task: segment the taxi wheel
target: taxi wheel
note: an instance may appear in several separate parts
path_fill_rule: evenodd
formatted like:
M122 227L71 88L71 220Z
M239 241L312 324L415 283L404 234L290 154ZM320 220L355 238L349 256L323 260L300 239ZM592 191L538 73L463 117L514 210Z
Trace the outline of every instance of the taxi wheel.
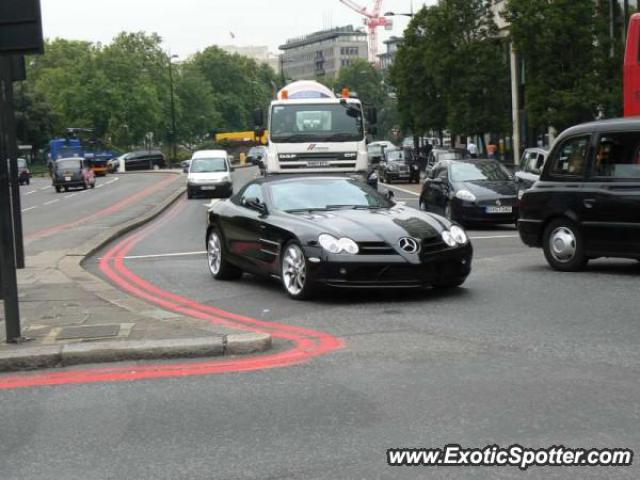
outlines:
M584 247L582 235L579 228L576 223L567 218L560 218L550 222L545 230L543 238L543 250L548 263L554 270L566 272L575 272L583 269L589 260L584 253Z
M69 191L69 187L67 186L65 186L64 189L65 192L68 192Z
M54 187L57 193L61 193L62 192L62 188L60 186L56 186Z

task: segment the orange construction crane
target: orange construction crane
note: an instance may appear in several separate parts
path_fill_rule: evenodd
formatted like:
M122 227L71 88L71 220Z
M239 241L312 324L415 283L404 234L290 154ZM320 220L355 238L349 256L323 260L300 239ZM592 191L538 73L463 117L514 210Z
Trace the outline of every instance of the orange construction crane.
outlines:
M367 8L360 5L353 0L340 0L340 2L364 17L364 24L369 28L369 61L376 64L379 62L378 55L378 34L377 29L384 26L386 30L391 30L393 24L392 20L382 15L381 16L382 2L384 0L375 0L371 10L367 10Z

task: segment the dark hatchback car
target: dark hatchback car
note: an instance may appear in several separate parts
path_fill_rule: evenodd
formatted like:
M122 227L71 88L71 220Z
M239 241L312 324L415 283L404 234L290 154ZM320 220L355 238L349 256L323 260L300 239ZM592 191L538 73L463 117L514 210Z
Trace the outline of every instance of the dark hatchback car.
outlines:
M525 191L532 187L535 182L539 180L543 168L549 153L548 150L541 148L532 148L524 150L521 160L520 165L515 174L515 180L517 185L518 197L521 198Z
M209 268L214 278L221 280L238 278L245 272L279 279L288 295L296 299L308 298L321 286L352 288L417 288L427 286L451 288L461 285L470 273L473 249L463 228L439 216L397 204L356 179L339 177L266 177L252 181L229 200L218 202L211 207L206 235Z
M55 190L59 193L63 190L67 191L71 188L94 188L96 182L95 175L91 168L89 161L83 158L73 158L59 159L54 163L52 171L52 179Z
M594 122L577 126L566 131L558 138L543 170L539 181L523 195L520 204L519 232L524 243L532 247L543 248L546 259L552 268L562 271L576 271L582 269L589 260L601 257L640 258L640 118L629 118Z
M493 224L514 224L518 216L517 193L513 178L509 171L497 160L470 160L445 160L435 165L429 177L425 180L419 201L421 209L441 214L451 220L464 224L488 223Z
M129 153L120 158L125 160L125 166L126 170L157 170L162 168L166 168L167 164L164 154L158 150L146 150L142 151L137 151Z

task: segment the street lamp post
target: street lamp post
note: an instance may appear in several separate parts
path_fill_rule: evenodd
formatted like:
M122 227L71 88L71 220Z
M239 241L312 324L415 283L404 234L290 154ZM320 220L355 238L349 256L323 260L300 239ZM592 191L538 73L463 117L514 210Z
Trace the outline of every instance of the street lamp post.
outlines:
M177 139L176 122L175 99L174 91L173 72L173 64L172 60L175 58L178 58L178 55L171 55L169 59L169 70L170 92L171 114L172 129L171 133L172 151L172 161L174 164L177 159Z

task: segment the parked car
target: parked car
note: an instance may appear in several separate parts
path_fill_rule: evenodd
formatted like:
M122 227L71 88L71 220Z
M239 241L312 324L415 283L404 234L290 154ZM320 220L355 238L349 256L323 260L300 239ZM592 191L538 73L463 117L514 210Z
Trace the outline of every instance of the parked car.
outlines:
M18 181L19 185L30 185L31 173L28 167L28 163L26 159L22 158L18 158L17 161L18 177Z
M440 217L396 204L364 183L347 177L283 177L272 176L257 179L249 183L235 196L211 206L206 234L208 265L212 276L219 280L239 279L245 271L271 278L279 278L287 294L294 299L308 299L321 286L352 288L414 288L428 286L451 288L461 285L471 271L472 247L463 228Z
M52 175L53 186L57 192L67 191L71 188L94 188L96 183L96 178L89 161L83 158L76 157L59 159L53 164Z
M501 163L495 160L483 160L469 159L467 160L444 160L434 166L431 175L425 180L419 201L421 209L441 214L451 220L465 224L485 223L496 224L513 224L518 217L517 194L512 175Z
M142 170L146 169L153 170L158 170L167 166L166 158L162 152L158 150L145 150L143 151L137 151L128 153L122 156L119 161L125 161L125 170Z
M233 185L231 175L233 169L227 152L223 150L204 150L195 152L190 162L189 170L187 178L187 194L188 198L192 198L198 194L226 198L233 194Z
M571 128L561 134L556 141L541 174L540 179L531 189L525 192L520 202L520 216L518 227L523 242L531 247L542 248L548 263L553 269L561 271L577 271L583 268L589 260L601 257L640 258L640 118L627 118L588 123Z
M548 156L548 150L541 148L531 148L524 151L521 159L520 166L515 174L515 180L517 184L518 196L519 200L521 198L525 191L532 187L535 182L539 180L540 174Z

